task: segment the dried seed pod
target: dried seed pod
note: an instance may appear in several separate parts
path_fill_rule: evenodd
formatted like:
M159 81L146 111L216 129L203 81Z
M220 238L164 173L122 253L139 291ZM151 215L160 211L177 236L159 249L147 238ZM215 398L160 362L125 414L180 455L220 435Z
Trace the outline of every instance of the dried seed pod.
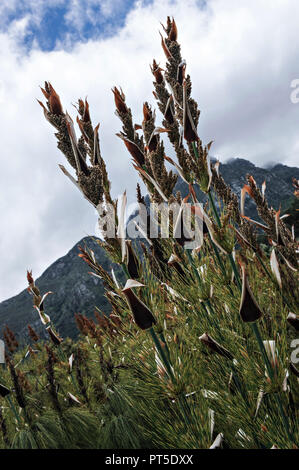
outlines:
M160 32L161 40L161 42L162 48L164 52L167 59L170 60L168 59L172 58L172 56L169 50L163 37Z
M276 348L276 344L275 340L264 340L263 342L267 356L271 364L274 369L278 367L277 352Z
M128 113L128 109L125 102L125 96L121 89L120 92L115 86L112 90L112 91L114 95L115 105L117 109L118 112L122 114L126 114Z
M127 148L127 149L133 158L136 163L141 167L145 164L145 159L144 155L137 145L132 141L127 139L121 134L115 134L123 140Z
M46 328L47 331L53 344L58 345L63 341L63 339L59 337L56 333L55 334L53 330L50 326Z
M215 439L213 443L210 447L209 449L221 449L223 445L224 437L222 433L219 433Z
M37 311L39 315L41 321L43 325L46 325L51 321L49 316L42 311L36 306L34 306L34 307Z
M146 101L143 105L143 117L144 115L143 123L150 121L152 118L152 112L150 107L148 103Z
M232 360L233 358L232 354L225 348L216 341L210 336L206 333L203 334L203 335L199 337L199 340L204 344L211 350L216 353L220 354L220 355L229 359Z
M127 267L130 277L133 279L137 279L139 276L139 268L140 266L136 255L133 249L131 240L126 240L126 255L127 253L126 260Z
M133 315L134 320L138 327L144 330L151 328L156 322L156 321L152 313L149 309L135 294L132 290L133 287L140 287L144 286L144 285L136 281L129 279L126 284L122 291L126 297Z
M185 273L180 264L182 261L176 254L172 254L169 259L167 263L170 266L176 269L180 275L185 276Z
M184 59L179 65L178 67L177 74L177 80L180 85L184 85L183 84L185 78L186 62Z
M67 394L69 402L72 407L73 404L80 405L81 405L81 403L72 393L68 392Z
M183 83L183 125L184 137L188 143L196 142L198 139L196 128L191 115L188 103L187 94L186 84L186 80L184 80Z
M89 104L86 98L85 101L83 116L83 122L91 122L91 120L89 110Z
M262 312L257 302L254 297L249 285L247 278L247 273L244 265L241 265L242 271L242 292L240 305L239 312L241 319L245 322L254 322L258 320L258 319L262 317Z
M175 113L173 102L173 97L174 96L170 95L167 101L164 113L164 116L168 123L168 124L172 124L174 123L174 119ZM182 173L181 176L183 177Z
M242 216L244 213L245 199L246 193L251 197L253 197L253 195L251 187L245 184L244 185L241 191L240 212Z
M10 392L10 391L7 387L0 383L0 396L3 397L7 396Z
M50 82L45 82L45 89L41 88L41 90L48 101L49 107L51 113L57 115L62 115L63 113L62 107L59 96L56 92L52 86Z
M32 276L32 270L28 271L30 270L27 270L27 278L29 286L34 286L34 280Z
M163 80L163 76L161 72L162 70L158 65L154 59L153 62L153 66L152 64L151 68L152 73L154 76L157 84L162 84L164 79Z
M287 321L294 327L296 331L299 331L299 319L296 315L296 314L290 312L287 317Z
M168 35L168 39L171 41L177 41L177 27L174 18L173 18L171 22L171 27L170 31Z

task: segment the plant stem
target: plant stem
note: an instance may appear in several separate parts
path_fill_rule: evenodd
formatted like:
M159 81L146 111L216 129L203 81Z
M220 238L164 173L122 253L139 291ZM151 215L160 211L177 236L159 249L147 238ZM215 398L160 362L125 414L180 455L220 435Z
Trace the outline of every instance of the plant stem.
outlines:
M21 421L18 413L17 412L15 407L12 401L10 396L8 395L7 394L6 398L8 402L10 407L14 414L19 424L21 423Z
M152 337L152 338L157 349L163 362L168 373L173 382L174 384L175 382L175 378L169 362L161 345L160 341L155 332L152 326L148 331Z
M258 343L261 352L267 369L270 379L273 380L274 376L274 374L273 369L266 352L264 344L262 339L260 333L258 326L256 322L252 322L254 323L250 323L250 325L253 331Z
M123 263L121 263L122 268L124 272L128 279L130 278L130 276L126 265L123 261Z
M199 159L199 157L195 142L193 140L192 145L192 147L196 158Z
M201 281L201 280L198 272L194 264L194 259L193 261L192 257L190 253L190 250L186 249L188 250L186 250L188 259L192 268L193 272L199 283L200 285Z
M159 334L161 341L165 344L165 348L167 355L169 361L170 359L170 354L169 349L167 345L165 337L163 332L162 330Z
M242 287L240 278L239 273L236 266L235 262L231 253L229 253L228 258L229 256L230 263L232 267L236 280L236 281L238 285L239 290L242 291Z
M210 233L208 233L209 239L213 248L219 265L224 276L226 276L226 271L222 261L220 257L219 252L217 247L214 243L210 235Z
M220 218L215 205L214 200L212 195L211 190L209 190L208 195L209 200L215 217L219 228L221 228L221 223Z
M239 375L237 371L233 362L233 360L231 365L232 371L232 377L245 403L248 405L248 398L246 392L242 386L241 382L239 379Z

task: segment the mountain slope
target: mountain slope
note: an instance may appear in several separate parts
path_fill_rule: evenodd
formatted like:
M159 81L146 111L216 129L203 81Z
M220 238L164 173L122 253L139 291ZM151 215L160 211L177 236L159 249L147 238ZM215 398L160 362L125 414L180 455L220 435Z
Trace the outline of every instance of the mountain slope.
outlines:
M228 183L234 192L240 197L241 189L246 182L246 174L252 175L260 188L264 180L266 183L266 197L269 203L275 210L279 209L280 203L283 208L293 195L292 177L299 179L299 168L278 164L271 168L266 169L255 166L254 164L244 159L238 158L229 160L225 163L220 165L220 172L226 183ZM254 202L248 197L246 197L245 210L245 214L250 217L256 219L257 214ZM180 179L177 184L175 189L181 191L183 196L188 195L188 186ZM205 195L200 192L199 198L201 202L205 200Z
M94 251L96 257L106 270L110 270L112 265L105 252L92 238L86 237L79 242L64 256L53 263L36 282L42 293L49 291L53 292L46 300L46 311L50 316L62 336L76 337L77 331L74 318L75 312L91 316L96 306L109 313L109 304L104 295L104 288L100 280L88 274L90 269L84 261L78 257L79 245L86 245ZM0 332L7 323L11 329L19 334L20 339L27 334L27 327L29 323L40 333L42 329L38 314L32 306L32 297L26 289L18 295L0 303ZM115 272L119 274L119 267L114 265Z

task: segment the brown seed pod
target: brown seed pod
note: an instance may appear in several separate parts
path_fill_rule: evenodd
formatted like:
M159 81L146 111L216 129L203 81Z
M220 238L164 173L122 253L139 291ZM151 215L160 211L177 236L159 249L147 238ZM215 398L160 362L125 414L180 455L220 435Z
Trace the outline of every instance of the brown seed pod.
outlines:
M244 322L254 322L258 320L258 319L262 317L262 312L257 302L254 297L249 285L245 265L241 264L242 272L242 292L240 305L239 309L239 313L241 318Z
M136 255L133 249L131 240L126 240L126 250L127 254L126 259L127 268L130 276L133 279L137 279L139 276L139 266L140 266Z
M3 397L7 396L10 392L10 391L7 387L0 383L0 396Z
M296 314L290 312L287 317L287 320L291 326L292 325L295 329L297 331L299 331L299 319L296 315Z
M118 112L122 114L126 114L128 113L128 109L125 103L125 96L123 92L118 90L115 86L112 90L112 91L114 95L115 105L117 109Z
M53 330L50 326L46 328L47 331L53 344L58 345L63 341L56 333L55 334Z
M140 283L131 279L129 279L126 284L122 291L126 297L133 315L134 320L138 327L144 330L151 328L156 322L156 321L152 313L149 309L135 294L132 289L134 287L141 287L144 285Z
M129 152L133 158L136 163L141 167L145 164L145 160L144 155L137 145L132 141L127 139L121 134L115 134L123 140Z
M212 351L221 355L222 356L232 360L233 358L232 354L225 348L216 341L210 336L206 333L203 334L203 335L199 337L199 340L204 344Z

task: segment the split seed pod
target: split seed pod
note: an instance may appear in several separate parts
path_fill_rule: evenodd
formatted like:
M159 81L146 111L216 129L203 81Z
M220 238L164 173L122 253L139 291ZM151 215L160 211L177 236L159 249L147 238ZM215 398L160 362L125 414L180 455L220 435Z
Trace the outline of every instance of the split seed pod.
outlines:
M198 137L196 129L188 104L186 85L186 81L184 79L183 86L183 121L184 137L188 143L195 142L198 140Z
M295 314L290 312L287 317L287 321L294 327L296 331L299 331L299 319Z
M128 279L125 286L122 291L126 297L130 307L134 320L138 327L144 330L151 328L156 322L156 321L152 313L149 309L135 294L131 288L138 287L144 287L144 285L134 280Z
M133 249L131 240L126 240L126 249L127 255L126 259L127 263L127 267L129 274L132 279L135 279L139 277L139 265L136 254L135 253Z
M5 386L0 383L0 396L3 397L7 396L10 392L10 390Z
M53 330L50 326L46 328L47 331L53 344L58 345L63 341L62 338L58 337L59 336L55 333L54 332Z
M174 19L173 17L171 24L171 28L168 35L168 39L171 41L177 41L177 27Z
M279 367L278 366L277 353L276 346L276 342L273 340L264 340L263 342L267 356L273 368Z
M225 348L216 341L210 336L206 333L203 334L203 335L199 337L199 340L204 344L211 350L216 353L220 354L220 355L229 359L232 360L233 358L232 354Z
M262 316L262 312L254 297L249 285L247 277L246 269L244 265L241 265L242 271L242 292L240 305L239 312L241 319L245 322L254 322L258 320Z
M163 80L163 76L161 72L162 70L156 62L157 61L153 60L153 64L151 67L151 71L155 78L157 84L162 84L164 79Z
M170 266L176 269L180 275L181 274L183 276L185 275L184 271L181 266L180 264L182 261L177 255L173 254L172 254L169 259L167 263Z
M127 149L131 155L138 166L142 167L145 163L145 159L144 155L138 146L132 141L125 138L122 134L118 133L116 135L121 138L124 142Z
M57 115L62 115L63 113L62 107L59 96L56 92L52 86L50 82L45 82L45 89L41 88L41 90L44 95L48 101L50 110L51 113Z
M112 91L114 95L115 105L117 109L118 112L122 114L126 114L128 113L128 109L125 102L125 96L121 89L120 91L116 88L118 87L114 87L112 90Z
M219 433L213 443L210 447L209 449L221 449L223 444L224 437L222 433Z

